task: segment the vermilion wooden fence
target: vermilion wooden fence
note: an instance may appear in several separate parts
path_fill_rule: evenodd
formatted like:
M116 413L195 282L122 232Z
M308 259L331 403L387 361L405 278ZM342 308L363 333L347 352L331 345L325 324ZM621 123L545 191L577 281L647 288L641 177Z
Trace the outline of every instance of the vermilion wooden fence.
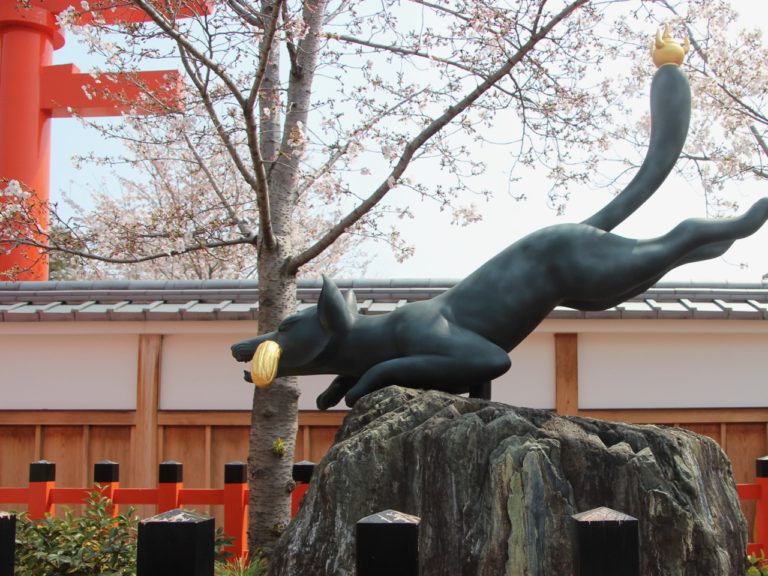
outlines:
M747 553L759 556L763 554L768 555L768 456L756 459L756 482L737 484L737 489L740 500L745 501L756 501L754 528L752 535L755 541L749 543Z
M54 513L56 504L83 504L95 487L113 502L112 514L117 516L120 505L154 505L158 513L186 506L203 505L222 505L224 510L224 533L233 540L224 550L234 557L247 557L247 511L249 495L246 464L242 462L225 463L224 485L223 489L191 489L183 487L183 464L174 461L164 462L159 465L159 482L156 488L121 488L119 484L119 464L108 461L99 462L94 465L94 488L56 488L55 475L55 462L39 461L30 464L29 485L24 488L0 488L0 502L26 504L30 518L39 519ZM291 514L295 515L300 503L308 488L314 464L304 461L294 465L294 478L296 486L292 493Z
M94 464L94 488L65 488L55 487L55 462L39 461L30 464L29 483L26 488L0 488L0 502L26 504L30 518L36 519L55 513L55 504L83 504L95 487L114 504L112 512L116 516L121 504L142 505L154 505L158 513L189 505L222 505L224 510L224 533L233 540L226 550L235 557L247 557L247 511L249 492L247 485L246 463L232 462L225 464L224 489L189 489L183 487L183 464L172 461L161 463L159 467L159 482L156 488L121 488L119 484L119 464L107 460ZM768 555L768 455L756 460L756 482L736 484L740 501L756 501L755 524L752 534L754 540L748 544L747 554ZM291 516L295 515L308 488L314 466L311 462L303 461L294 465L293 475L296 486L292 493Z

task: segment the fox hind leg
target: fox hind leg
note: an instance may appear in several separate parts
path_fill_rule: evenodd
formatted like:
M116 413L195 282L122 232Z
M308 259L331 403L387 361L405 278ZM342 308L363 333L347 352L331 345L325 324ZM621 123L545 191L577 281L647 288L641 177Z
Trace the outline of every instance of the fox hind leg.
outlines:
M605 264L600 266L591 265L570 277L584 279L571 284L560 304L580 310L600 310L608 308L646 290L672 269L684 264L718 257L725 253L736 240L749 236L761 228L768 219L768 197L756 201L742 216L719 220L690 219L682 222L665 235L652 239L629 242L608 234L598 239L599 244L590 248L602 251L602 259Z
M472 386L477 383L488 382L505 373L510 368L510 359L508 353L488 340L470 331L464 330L452 333L451 337L436 339L435 349L441 351L430 354L415 354L385 361L371 367L349 391L344 398L348 406L352 406L364 395L390 385L394 385L422 389L435 389L456 394L471 391Z

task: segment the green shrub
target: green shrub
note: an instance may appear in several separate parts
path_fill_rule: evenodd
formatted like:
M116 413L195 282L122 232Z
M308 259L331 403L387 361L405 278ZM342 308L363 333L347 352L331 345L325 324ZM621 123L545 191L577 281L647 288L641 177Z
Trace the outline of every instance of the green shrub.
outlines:
M221 561L217 561L215 568L215 576L265 576L267 572L267 565L265 559L257 557L251 560L250 564L246 565L244 561L239 558L232 562Z
M43 520L31 520L26 513L17 514L16 547L16 576L136 576L137 537L138 519L132 508L126 513L113 517L110 512L112 502L97 489L87 496L82 516L76 516L69 510L60 518L47 515ZM215 576L262 576L266 574L266 561L258 555L247 567L240 559L230 563L222 549L232 541L224 535L222 528L217 528L215 541L216 553Z
M760 557L752 554L747 556L748 564L747 576L768 576L768 563L763 552Z
M95 576L135 576L137 529L138 520L132 510L113 518L109 512L112 502L97 490L88 495L83 516L76 516L70 511L66 511L63 518L48 516L41 520L32 520L25 514L20 514L17 519L16 552L16 576Z

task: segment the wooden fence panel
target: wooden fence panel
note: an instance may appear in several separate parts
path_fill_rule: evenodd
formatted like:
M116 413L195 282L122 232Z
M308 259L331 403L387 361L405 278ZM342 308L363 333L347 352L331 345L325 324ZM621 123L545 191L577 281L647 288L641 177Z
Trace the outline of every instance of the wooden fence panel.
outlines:
M223 487L224 483L224 465L229 462L238 461L246 462L248 453L249 428L245 426L214 426L212 429L212 451L211 460L213 476L212 477L212 487L217 488Z
M0 430L0 486L9 487L23 487L27 485L29 474L29 463L36 459L36 451L35 447L36 437L36 426L2 426ZM0 510L10 510L25 511L27 507L14 503L0 503Z
M208 449L209 445L206 441L206 426L164 426L162 436L161 461L177 461L184 464L184 486L190 488L206 488L206 479L210 477L210 463Z
M726 451L732 463L736 482L755 482L755 459L766 454L766 423L727 423L727 434Z
M67 426L44 426L42 437L42 450L41 459L56 462L56 480L62 486L81 486L85 485L87 478L86 438L87 426Z
M721 434L721 425L716 423L707 423L703 424L683 424L681 427L701 435L707 436L722 446L723 444Z
M157 462L150 462L147 454L135 449L136 430L132 413L82 411L60 412L0 412L0 487L27 486L29 463L40 458L57 462L57 485L61 487L89 486L92 482L92 469L95 462L107 459L119 462L121 467L121 485L127 487L146 487L157 481ZM155 438L161 460L178 460L184 464L184 485L190 488L219 488L223 486L223 467L226 462L247 460L249 412L192 411L188 412L163 412L157 428L142 433L145 438ZM623 410L584 411L583 415L640 423L678 425L711 438L722 446L731 460L736 482L754 482L755 459L768 454L768 412L762 409L654 410ZM294 459L319 462L330 447L345 413L301 412ZM136 468L142 466L152 468L152 483L136 482ZM744 502L745 515L752 526L754 517L754 503ZM138 511L141 516L154 515L154 507L140 506ZM0 504L0 509L25 509L20 503ZM201 512L210 512L221 522L221 510L216 506Z
M89 440L87 450L88 457L87 464L88 475L86 485L93 483L93 470L95 462L110 460L119 463L121 467L120 484L125 487L133 487L130 478L131 433L130 427L122 426L90 426L88 436Z
M85 486L89 475L87 468L87 449L88 427L83 425L54 425L42 427L42 444L41 459L56 463L56 480L58 485L64 487L74 487ZM67 506L77 515L81 514L83 507L79 505ZM56 515L61 516L64 510L63 506L56 506Z
M768 454L766 443L766 423L727 423L726 428L727 437L726 444L726 452L733 466L734 477L737 483L750 483L755 481L755 462L757 458ZM754 502L742 502L742 508L754 540L754 523L756 506Z
M334 426L312 426L310 429L310 439L308 455L304 459L317 463L321 460L333 444L338 427Z

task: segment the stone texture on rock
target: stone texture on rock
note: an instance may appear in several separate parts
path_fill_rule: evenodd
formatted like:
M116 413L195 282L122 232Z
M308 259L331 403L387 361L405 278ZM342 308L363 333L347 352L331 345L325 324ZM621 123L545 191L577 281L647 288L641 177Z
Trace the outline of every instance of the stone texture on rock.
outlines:
M641 574L648 576L744 576L746 531L728 459L711 439L680 429L615 423L587 419L559 417L547 411L520 408L433 391L421 392L392 386L363 398L345 419L334 444L313 475L311 487L298 514L281 539L272 559L270 574L287 576L304 575L355 575L354 528L357 520L389 508L421 517L420 552L422 576L479 575L551 576L572 574L572 515L605 505L639 519L641 546Z

